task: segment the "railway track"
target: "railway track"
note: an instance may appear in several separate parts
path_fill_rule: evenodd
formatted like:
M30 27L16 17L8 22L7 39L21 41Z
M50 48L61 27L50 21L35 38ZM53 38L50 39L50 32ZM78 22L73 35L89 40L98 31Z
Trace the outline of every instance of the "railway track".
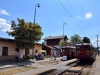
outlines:
M74 62L67 65L71 66L69 68L64 70L60 69L56 70L58 69L53 69L48 72L49 73L41 74L44 75L80 75L82 71L82 70L88 65L84 63L80 63L78 60L77 62Z
M85 75L83 74L88 75L89 69L90 67L91 69L93 61L89 62L91 61L87 62L81 62L78 60L79 61L72 62L66 65L59 66L58 68L52 68L48 70L38 74L39 75Z
M69 68L63 71L56 74L57 75L80 75L82 71L87 65L86 63L84 66L79 66L79 65L74 67L72 66Z
M79 63L79 59L78 61L75 61L70 63L65 66L58 67L60 68L58 69L51 69L42 73L38 74L39 75L56 75L58 73L64 71L62 70L66 70L61 68L62 67L66 67L67 69L67 66L74 66L78 64Z

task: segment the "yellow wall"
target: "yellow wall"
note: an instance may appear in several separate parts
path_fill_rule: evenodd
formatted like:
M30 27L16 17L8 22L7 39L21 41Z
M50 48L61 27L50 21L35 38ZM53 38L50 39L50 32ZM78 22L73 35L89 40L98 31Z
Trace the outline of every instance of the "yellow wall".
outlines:
M2 47L8 47L8 55L14 55L15 50L16 46L14 42L6 41L0 41L0 56L2 56ZM40 45L36 45L34 48L34 54L36 49L37 50L39 51L37 52L41 52L38 50L42 50L42 45L38 44ZM25 55L25 49L21 50L19 50L19 54L21 55ZM32 55L32 49L29 50L29 55Z
M34 54L37 49L39 54L41 49L42 51L42 45L36 45L34 48Z
M6 41L0 41L0 57L2 54L2 47L8 47L8 55L14 55L15 50L16 46L14 42Z
M21 49L23 50L19 50L19 54L21 55L25 55L25 49Z

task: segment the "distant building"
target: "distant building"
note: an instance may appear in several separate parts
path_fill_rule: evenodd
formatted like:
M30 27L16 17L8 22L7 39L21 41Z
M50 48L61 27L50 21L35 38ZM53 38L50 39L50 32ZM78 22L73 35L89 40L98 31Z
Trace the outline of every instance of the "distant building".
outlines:
M63 39L66 40L68 40L67 36L65 34L63 38L63 36L64 35L61 36L50 36L46 37L42 40L44 40L44 43L42 47L43 50L46 50L47 54L47 55L51 53L49 52L56 52L58 56L60 53L61 49L59 45L58 46L59 42L63 42Z
M44 40L44 45L50 45L54 46L59 44L59 42L63 42L63 36L48 36L50 37L45 37ZM67 36L65 34L64 36L64 40L68 40Z

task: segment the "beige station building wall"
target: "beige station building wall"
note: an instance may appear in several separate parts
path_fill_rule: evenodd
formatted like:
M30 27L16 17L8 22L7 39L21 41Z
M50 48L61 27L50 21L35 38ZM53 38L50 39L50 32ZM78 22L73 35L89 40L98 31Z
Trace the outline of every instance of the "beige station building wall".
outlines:
M15 45L14 41L4 40L0 40L0 60L14 60L14 55L16 47L16 43ZM42 45L41 44L37 44L34 48L34 53L35 55L35 51L38 50L39 53L41 49L42 51ZM3 56L2 53L3 47L8 47L8 55L7 56ZM21 50L19 50L19 55L25 55L25 49ZM32 56L32 49L29 50L29 55Z

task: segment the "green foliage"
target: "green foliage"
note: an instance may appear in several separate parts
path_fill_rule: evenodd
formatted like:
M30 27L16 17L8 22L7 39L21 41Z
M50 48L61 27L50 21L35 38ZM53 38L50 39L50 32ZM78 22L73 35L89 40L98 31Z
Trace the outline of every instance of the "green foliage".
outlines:
M15 38L15 42L18 48L25 49L32 49L33 46L34 48L35 43L39 41L40 39L41 41L41 37L43 34L41 30L43 28L39 26L41 25L35 24L34 24L31 22L25 22L24 19L19 19L18 17L18 24L16 24L13 20L12 22L11 26L12 25L11 27L12 31L11 32L7 32L8 34Z
M70 43L75 44L73 45L80 43L82 43L82 39L78 34L74 34L74 35L70 37Z
M59 42L58 46L59 45L61 48L63 46L63 42Z
M59 42L58 46L59 45L61 47L65 46L66 44L67 46L68 41L66 40L63 42Z
M83 37L83 43L90 43L90 39L87 37Z

